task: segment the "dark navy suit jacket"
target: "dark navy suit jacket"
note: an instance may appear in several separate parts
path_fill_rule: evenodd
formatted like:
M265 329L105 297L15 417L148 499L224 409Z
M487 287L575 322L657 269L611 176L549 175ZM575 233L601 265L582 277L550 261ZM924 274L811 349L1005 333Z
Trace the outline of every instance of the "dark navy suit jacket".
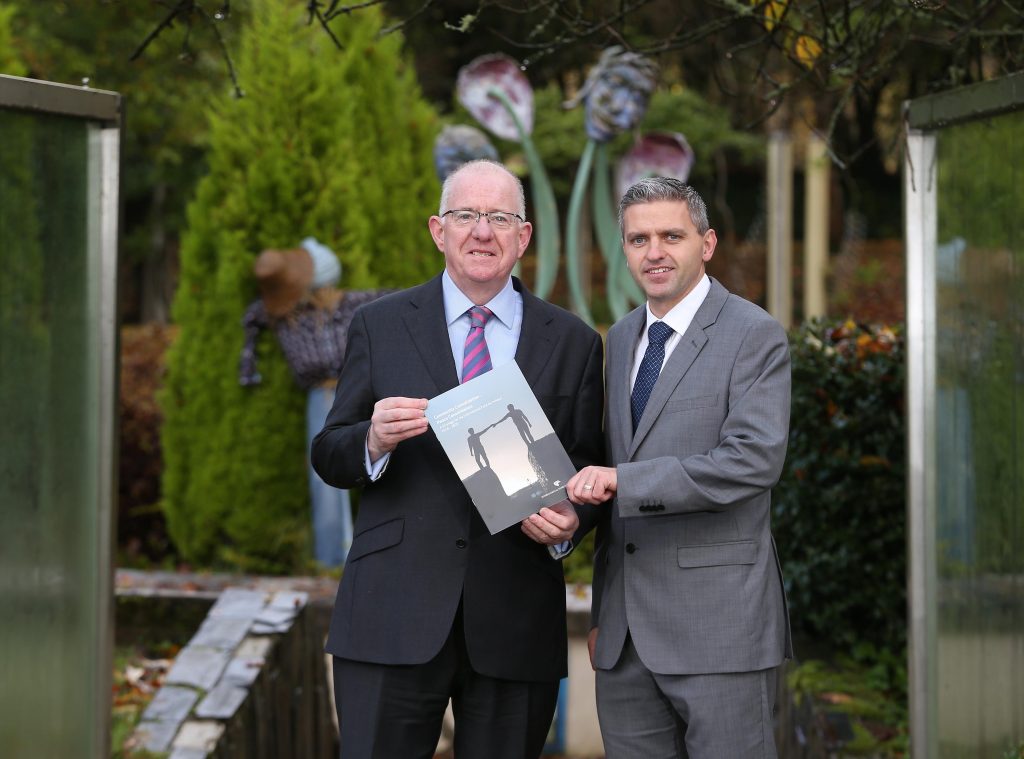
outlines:
M424 284L383 298L359 308L350 327L347 352L333 408L311 447L314 468L327 483L342 488L363 487L353 541L335 603L326 651L351 660L389 664L418 664L432 660L448 637L461 599L463 606L466 646L474 669L484 675L512 680L549 681L566 676L565 589L561 565L543 546L526 537L517 524L491 537L432 430L398 444L383 474L376 482L369 481L364 464L364 447L375 401L392 396L431 398L459 384L445 318L440 275ZM523 300L523 322L515 358L576 468L602 461L603 376L603 351L600 336L577 317L530 294L516 278L512 279ZM577 507L584 531L596 520L596 509Z

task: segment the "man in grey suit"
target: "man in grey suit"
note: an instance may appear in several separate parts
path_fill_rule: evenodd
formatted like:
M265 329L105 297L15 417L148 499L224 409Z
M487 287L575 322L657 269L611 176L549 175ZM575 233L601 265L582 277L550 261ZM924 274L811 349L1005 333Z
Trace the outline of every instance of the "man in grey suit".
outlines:
M691 759L740 759L776 756L772 727L777 668L792 652L781 572L770 528L770 491L780 475L786 453L790 402L790 365L787 338L781 326L760 308L732 294L704 272L718 242L702 199L694 189L674 179L650 178L631 186L620 202L619 218L628 268L647 296L647 303L617 322L608 333L606 435L611 467L585 467L567 484L571 499L603 510L597 533L590 654L596 673L600 724L608 759L687 757Z
M357 310L350 327L347 352L332 410L312 446L312 464L325 482L338 487L363 486L353 541L334 607L326 648L333 656L342 753L346 759L431 759L450 697L455 715L454 753L462 759L537 759L551 724L560 681L567 669L565 588L560 561L574 532L597 519L593 509L582 509L582 518L567 500L491 536L423 413L429 399L514 358L576 467L601 461L602 373L603 353L600 336L575 316L534 296L510 273L531 239L521 184L502 165L474 161L451 173L442 187L440 211L427 222L434 242L444 255L444 271L426 283L377 300Z

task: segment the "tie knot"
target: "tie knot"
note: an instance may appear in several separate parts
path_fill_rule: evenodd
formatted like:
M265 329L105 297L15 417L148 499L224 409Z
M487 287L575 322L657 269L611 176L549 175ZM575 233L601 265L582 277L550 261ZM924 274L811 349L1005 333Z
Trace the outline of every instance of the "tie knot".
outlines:
M656 321L649 326L648 333L648 338L650 343L654 344L663 345L674 331L670 326L665 323L660 321Z
M490 310L483 306L472 306L469 310L472 326L477 327L484 327L489 319L493 314Z

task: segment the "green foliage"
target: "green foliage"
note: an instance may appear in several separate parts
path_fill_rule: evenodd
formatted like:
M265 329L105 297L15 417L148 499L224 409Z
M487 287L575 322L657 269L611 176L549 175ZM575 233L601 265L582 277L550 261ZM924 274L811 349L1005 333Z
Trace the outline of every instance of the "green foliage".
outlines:
M121 148L124 168L120 189L124 210L121 248L122 302L126 307L133 290L132 267L144 261L158 262L173 254L184 219L185 204L204 168L202 159L206 132L205 104L212 98L228 94L230 85L224 72L219 45L208 27L189 35L190 47L185 51L177 28L157 38L138 61L128 61L133 51L152 29L155 20L141 2L108 2L81 4L27 0L4 0L5 4L18 10L12 22L12 50L25 64L25 76L80 86L86 79L92 88L117 91L125 97L126 115ZM245 6L234 11L232 18L240 21L246 17ZM231 46L234 26L220 29ZM8 48L0 42L0 62Z
M181 334L169 353L167 385L163 394L164 508L170 533L181 554L190 562L264 572L294 571L304 560L308 538L308 495L303 394L295 385L272 335L264 334L257 347L263 383L249 389L238 385L238 362L243 340L241 315L257 295L250 268L262 248L293 248L303 236L313 235L340 254L344 287L404 286L440 269L440 258L409 253L423 247L422 237L409 232L423 228L437 194L430 153L435 128L433 112L423 103L395 34L377 39L382 19L376 11L342 18L334 30L345 49L339 53L322 30L306 26L303 3L262 0L252 5L253 22L244 35L237 64L246 97L217 102L210 112L209 174L202 180L188 211L189 228L182 245L181 278L173 309Z
M595 537L596 531L592 530L573 550L563 561L563 574L567 583L581 583L588 584L592 582L593 576L593 557L595 546Z
M829 664L820 660L809 660L789 669L787 677L788 685L798 706L806 699L811 699L815 710L843 714L848 717L853 737L839 748L839 755L846 756L900 757L906 755L908 745L906 685L906 672L901 658L894 674L897 680L880 682L877 677L877 665L850 657L841 657Z
M904 435L904 341L900 330L814 321L790 334L793 386L789 446L786 467L773 495L773 526L783 567L794 630L832 651L850 650L858 643L871 643L879 650L903 650L906 631Z
M1020 742L1016 747L1007 748L1003 754L1001 759L1024 759L1024 742Z
M14 47L11 28L11 22L17 9L0 3L0 74L5 74L17 76L26 76L27 68L21 60Z

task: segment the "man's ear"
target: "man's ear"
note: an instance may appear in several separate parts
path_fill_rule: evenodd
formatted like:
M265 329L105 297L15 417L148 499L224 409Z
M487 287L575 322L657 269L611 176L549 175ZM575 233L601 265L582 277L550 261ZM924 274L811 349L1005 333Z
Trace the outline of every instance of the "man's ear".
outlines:
M532 234L532 224L529 222L524 222L520 224L519 235L519 248L517 258L521 258L529 244Z
M709 229L707 233L704 234L703 244L702 259L705 263L712 259L717 243L717 236L714 229Z
M440 217L433 215L428 219L428 227L432 237L436 245L440 251L444 252L444 227L443 222Z

